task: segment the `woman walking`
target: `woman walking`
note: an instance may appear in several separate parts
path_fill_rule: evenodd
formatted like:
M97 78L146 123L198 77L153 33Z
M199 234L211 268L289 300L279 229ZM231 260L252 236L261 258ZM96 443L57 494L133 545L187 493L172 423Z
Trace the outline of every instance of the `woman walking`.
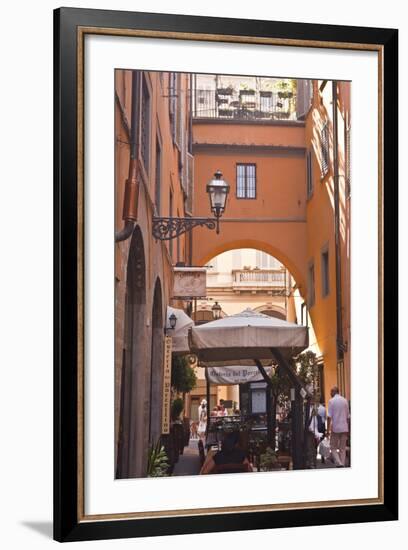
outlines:
M207 410L206 405L207 404L203 403L201 405L201 409L199 417L198 434L199 437L203 443L204 445L205 441L205 437L207 424Z

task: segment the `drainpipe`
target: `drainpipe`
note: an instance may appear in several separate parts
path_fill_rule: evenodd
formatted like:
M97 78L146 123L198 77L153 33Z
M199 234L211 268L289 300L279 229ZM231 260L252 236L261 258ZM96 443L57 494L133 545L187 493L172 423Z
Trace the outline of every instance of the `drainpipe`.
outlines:
M332 81L332 98L333 120L333 160L334 182L334 205L335 227L335 264L336 286L336 316L337 330L336 328L337 358L338 361L342 360L344 355L343 329L342 314L342 291L341 268L340 230L340 216L339 193L339 174L338 151L338 138L337 93L337 81Z
M140 71L132 71L131 119L131 132L129 169L128 178L125 183L124 201L122 218L124 221L124 225L122 229L115 233L115 242L123 241L127 239L132 235L137 218L139 186L137 179L137 168L139 144L140 97Z

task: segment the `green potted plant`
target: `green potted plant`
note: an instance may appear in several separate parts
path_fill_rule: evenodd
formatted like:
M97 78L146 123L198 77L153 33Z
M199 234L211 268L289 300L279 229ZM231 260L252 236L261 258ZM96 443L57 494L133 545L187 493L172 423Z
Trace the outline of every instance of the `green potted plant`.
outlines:
M218 95L225 95L229 96L233 95L234 91L234 89L232 85L227 86L229 87L220 87L216 89Z
M160 437L157 442L149 448L148 454L147 477L163 477L167 475L170 466L168 460L168 458L163 445L161 443Z
M182 412L184 409L184 404L183 399L179 398L175 398L177 399L174 399L171 405L171 418L173 422L177 422L180 421L180 416Z
M265 452L260 455L260 471L267 471L280 470L281 466L277 458L276 452L272 448L268 446L265 451Z

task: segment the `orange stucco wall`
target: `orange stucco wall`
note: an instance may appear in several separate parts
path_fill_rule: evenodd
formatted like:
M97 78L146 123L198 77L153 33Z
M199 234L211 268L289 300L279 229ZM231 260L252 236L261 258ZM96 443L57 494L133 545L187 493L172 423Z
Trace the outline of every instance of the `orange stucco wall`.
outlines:
M333 136L331 82L319 89L319 83L315 80L313 102L304 122L269 123L231 123L223 121L193 121L195 172L194 216L210 216L206 184L218 168L230 186L226 212L221 220L220 235L202 228L194 231L193 258L195 265L202 265L221 252L236 248L256 248L275 256L288 268L295 280L303 299L307 300L308 266L314 261L315 281L315 301L309 312L324 365L326 398L331 386L338 383L338 363L336 337L337 321L336 315L335 236L334 229ZM344 131L345 119L349 124L350 98L350 83L340 83L338 87L338 122L340 210L341 300L343 339L347 346L344 356L345 384L344 392L350 398L349 372L350 328L350 273L348 245L350 234L349 200L346 196L345 179L345 144ZM236 163L252 163L256 165L257 190L255 199L239 199L236 195ZM328 121L330 149L329 173L321 179L321 128L324 121ZM324 297L322 289L322 251L327 248L329 255L329 293ZM312 170L313 192L307 197L306 174L306 153L312 150Z
M200 122L193 125L195 172L194 216L206 216L210 214L206 185L216 170L221 170L224 178L230 185L226 212L221 220L221 234L217 235L200 229L194 233L193 261L200 265L219 253L234 248L252 247L267 252L286 264L300 286L304 286L306 261L305 248L306 196L304 142L305 129L303 124L297 123L291 125L221 124L204 124ZM237 198L236 187L236 165L242 163L256 164L256 199ZM218 143L219 147L205 145L209 143Z
M140 153L138 157L137 178L139 185L137 221L136 228L141 231L144 252L145 278L143 312L144 320L139 328L144 331L137 336L144 341L138 352L138 360L143 369L132 392L138 402L140 422L135 425L130 436L139 450L146 454L148 448L146 419L150 408L150 386L152 347L153 300L156 281L160 280L163 328L165 322L167 305L172 304L173 284L173 265L178 261L185 261L187 257L186 236L179 237L179 246L174 240L172 247L168 242L156 241L152 234L152 216L184 216L184 195L181 183L179 161L180 149L173 140L169 110L169 74L164 72L161 79L159 73L142 72L142 78L149 94L149 160L145 165ZM130 136L126 126L131 124L132 71L116 70L115 78L115 231L120 231L125 223L122 218L125 188L125 183L128 177L130 152ZM126 340L126 323L127 269L129 261L129 252L132 236L126 240L115 243L115 441L118 442L123 354L130 344ZM184 125L183 131L186 135L188 131L189 106L187 89L189 82L188 75L180 75L177 93L183 102ZM160 212L156 203L156 153L157 141L161 149ZM144 475L145 464L138 459L138 464L132 466L132 476ZM173 211L170 212L170 190L173 195ZM182 140L186 148L188 142L187 138ZM165 335L162 327L160 334Z

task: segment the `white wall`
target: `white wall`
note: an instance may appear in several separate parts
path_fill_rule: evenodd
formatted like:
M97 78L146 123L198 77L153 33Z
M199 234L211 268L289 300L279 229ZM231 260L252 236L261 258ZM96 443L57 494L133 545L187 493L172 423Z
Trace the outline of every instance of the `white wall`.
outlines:
M2 424L1 465L1 546L8 549L20 548L41 549L51 547L52 489L52 90L52 9L60 4L49 0L34 3L25 1L2 4L2 63L0 95L1 147L0 179L1 183L0 218L2 229L1 310L2 314L0 360L2 376L0 406ZM408 25L403 2L392 0L386 3L376 0L370 3L342 0L339 9L324 0L309 2L293 0L289 3L237 0L233 2L177 0L105 1L65 1L68 6L195 14L355 25L400 27L400 67L401 89L408 90ZM407 538L407 468L403 467L400 485L405 493L401 499L401 521L397 523L318 527L312 528L170 537L138 540L80 543L75 548L115 548L119 547L196 549L214 547L243 548L286 548L313 547L337 549L353 548L363 545L373 550L398 545L397 539ZM406 431L407 411L406 406L400 417L404 436L401 440L401 455L405 462L408 455ZM401 280L408 280L406 252L401 260ZM401 367L400 389L408 386L406 364ZM401 219L402 243L406 249L407 219ZM401 102L401 121L408 124L406 102ZM407 185L401 187L400 204L407 204ZM400 181L408 181L407 166L401 164ZM407 135L401 135L400 151L408 150ZM407 291L401 292L401 311L407 308ZM401 317L401 332L407 333L407 321Z

